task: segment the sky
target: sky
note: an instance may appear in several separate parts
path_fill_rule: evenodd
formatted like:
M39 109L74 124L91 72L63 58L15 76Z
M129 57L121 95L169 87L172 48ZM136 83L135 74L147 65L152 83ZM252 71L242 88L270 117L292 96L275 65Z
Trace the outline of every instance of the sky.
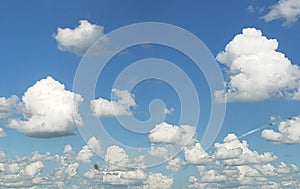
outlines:
M193 1L137 1L106 0L72 1L0 1L1 49L0 66L0 188L142 188L289 188L299 188L300 126L299 104L300 98L300 35L300 4L298 0Z

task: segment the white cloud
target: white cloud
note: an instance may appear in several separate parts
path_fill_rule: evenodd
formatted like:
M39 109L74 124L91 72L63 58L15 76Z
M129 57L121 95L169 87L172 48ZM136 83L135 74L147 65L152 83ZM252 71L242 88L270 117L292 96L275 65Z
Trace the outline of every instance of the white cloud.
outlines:
M181 145L186 145L194 143L195 139L195 134L196 128L188 125L184 125L178 126L169 124L165 122L156 125L149 133L148 139L149 137L150 142L155 143L178 144Z
M19 100L20 99L16 96L12 96L9 98L0 97L0 119L8 117L12 112L13 109L16 108Z
M57 45L60 50L63 51L67 51L75 54L80 56L84 55L91 46L95 42L105 35L104 32L104 27L99 25L93 24L86 20L81 20L79 21L80 25L79 26L73 29L69 28L58 28L57 30L57 34L54 35L55 40L57 41ZM108 39L103 39L101 46L98 42L97 45L99 46L93 48L93 49L97 49L98 52L105 52L109 50L106 46L109 45Z
M197 142L192 146L183 147L183 151L185 159L188 162L186 163L198 165L202 164L206 164L210 162L211 160L211 159L208 153L204 150L200 144L200 143Z
M217 59L218 61L228 67L229 81L226 83L227 91L215 91L214 95L219 102L223 102L227 99L229 101L242 101L246 102L253 101L259 101L277 97L282 97L299 100L297 93L300 87L300 71L298 66L291 64L290 60L282 53L277 51L278 43L276 39L269 39L262 35L261 31L254 28L245 28L241 34L236 35L232 41L226 45L225 50L217 54Z
M276 4L270 7L270 11L265 15L261 18L263 19L267 22L269 22L278 19L283 19L286 21L282 24L285 26L286 26L290 25L298 20L300 13L300 1L298 0L279 0Z
M174 108L169 108L171 109L165 108L163 110L163 114L165 115L169 115L173 113L175 111Z
M109 170L119 170L123 169L127 166L129 162L129 158L126 152L123 148L122 148L118 146L115 145L108 147L105 155L105 159L104 159L107 166Z
M143 188L144 189L171 189L173 187L174 181L172 178L161 174L162 173L156 173L148 175L147 180L146 178L145 184Z
M4 130L2 130L4 129L0 127L0 137L2 137L6 136L6 134Z
M215 154L218 160L219 159L223 159L224 164L229 165L244 165L255 164L271 162L276 160L278 158L269 152L265 152L264 154L259 154L259 153L248 148L248 144L247 141L239 141L236 135L232 134L228 134L224 139L224 143L215 143L216 152Z
M10 119L8 122L8 127L16 129L20 132L32 137L45 137L43 138L71 135L75 134L77 127L82 125L82 120L80 115L78 109L79 104L83 101L82 97L78 94L65 90L64 85L50 77L48 77L39 81L27 90L22 98L22 108L21 110L23 114L24 119Z
M291 144L296 143L300 143L300 117L293 117L293 118L283 121L281 121L278 125L278 132L271 129L264 129L261 134L262 137L267 140L271 141L275 143L289 143Z
M100 141L95 138L96 137L92 137L88 140L87 145L83 146L81 150L78 152L77 157L76 159L85 163L90 163L90 158L93 156L94 152L98 154L101 153L101 146ZM73 149L67 149L70 147L65 146L65 150L70 151Z
M33 177L40 173L41 169L45 166L44 165L41 161L36 161L38 162L34 162L30 164L25 167L24 172L25 174L31 177Z
M131 115L130 107L136 107L136 103L134 99L134 95L129 92L126 90L112 89L112 93L113 93L116 99L116 100L109 101L105 99L101 98L96 99L91 101L90 108L92 109L93 113L96 117L109 117L116 116Z

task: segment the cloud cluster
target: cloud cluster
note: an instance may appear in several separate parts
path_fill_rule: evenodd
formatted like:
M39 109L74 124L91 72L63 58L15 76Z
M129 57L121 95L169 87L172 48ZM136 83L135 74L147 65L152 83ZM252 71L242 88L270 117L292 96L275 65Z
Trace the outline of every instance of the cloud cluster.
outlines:
M129 92L126 90L112 89L113 96L116 100L109 101L109 100L103 98L99 98L90 102L90 107L96 117L109 117L118 116L131 115L130 107L136 107L136 103L134 99L134 95Z
M77 129L77 126L82 126L82 120L80 115L78 109L79 104L83 101L82 97L78 94L65 90L64 85L55 80L51 77L47 77L46 79L43 79L37 82L31 87L27 90L22 98L20 111L21 111L24 119L13 118L8 120L8 127L16 129L20 132L32 137L40 137L44 138L61 136L74 135Z
M300 71L298 66L292 64L288 58L287 59L283 53L277 51L278 43L276 39L268 39L267 37L263 36L261 31L254 28L244 28L241 34L236 35L232 41L227 44L224 51L218 53L217 60L228 68L227 73L229 77L229 80L226 84L226 91L221 90L215 91L214 95L219 102L223 102L227 99L228 102L237 101L241 101L245 102L254 101L259 101L277 97L282 97L296 100L300 99L299 91L300 85Z
M183 152L183 156L179 155L178 157L170 159L166 163L166 170L159 172L150 172L142 166L143 158L136 158L129 156L125 150L119 146L109 146L106 150L104 162L98 164L97 170L92 166L97 160L95 154L90 151L81 149L98 150L102 151L99 140L93 137L88 140L87 145L83 146L78 152L74 152L71 145L65 145L62 155L58 154L51 155L49 152L42 154L35 152L28 156L14 159L7 156L4 152L0 151L0 188L7 188L82 188L121 188L134 188L138 189L159 188L170 189L176 187L176 178L171 177L173 171L181 171L182 165L187 169L195 166L198 170L198 174L189 177L182 177L179 181L189 181L189 185L182 186L189 188L219 188L223 187L228 188L299 188L299 183L300 173L297 166L276 161L277 157L268 152L261 154L249 148L247 141L241 141L233 134L229 134L224 139L222 143L216 143L213 151L209 152L203 151L201 145L197 141L193 144L189 145L187 149ZM88 161L83 162L81 158L77 158L79 153L83 157L88 157ZM198 157L202 157L200 162ZM157 169L149 169L152 171ZM204 159L208 161L201 161Z
M104 27L99 25L91 24L89 21L85 20L81 20L79 21L80 25L79 26L73 29L69 28L59 28L58 27L57 32L54 36L55 40L57 41L57 45L60 50L70 52L80 56L84 55L91 46L98 40L105 35L104 32ZM103 47L99 47L99 51L106 51L108 50ZM108 43L108 39L101 41ZM101 44L104 45L106 44Z
M298 116L299 117L294 117L284 121L281 121L278 125L278 131L275 131L271 129L264 129L261 134L262 137L267 140L271 141L275 143L287 143L291 144L300 143L300 117Z
M265 15L261 18L263 19L267 22L269 22L278 19L284 19L285 21L283 24L283 26L288 26L297 21L299 17L300 13L300 1L298 0L279 0L279 2L274 5L270 7L270 11Z
M276 161L278 158L269 152L261 154L250 149L246 141L240 141L235 134L229 134L224 139L223 143L215 143L215 150L210 155L210 161L209 163L197 166L199 174L199 176L190 176L189 181L190 183L189 188L287 188L285 187L294 188L300 187L299 186L298 178L299 174L298 168L294 165L289 166L285 163Z

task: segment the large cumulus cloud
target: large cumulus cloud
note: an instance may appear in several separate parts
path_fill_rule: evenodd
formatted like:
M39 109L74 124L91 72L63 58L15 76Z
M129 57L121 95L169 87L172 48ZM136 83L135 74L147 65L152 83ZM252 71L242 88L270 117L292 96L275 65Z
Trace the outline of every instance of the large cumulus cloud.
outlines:
M226 85L226 91L215 91L214 95L219 102L223 102L227 99L229 101L241 101L245 102L254 101L260 101L276 97L280 97L297 100L300 99L299 91L300 71L298 65L293 65L289 59L282 53L277 51L278 47L278 43L276 39L268 39L267 37L263 36L260 30L253 28L243 29L242 34L236 35L232 41L227 44L224 51L218 53L217 60L228 68L227 72L229 79Z
M21 105L21 110L23 117L22 119L17 118L13 118L8 121L8 127L16 129L20 132L32 137L40 137L44 138L61 136L74 135L76 131L77 127L82 125L82 119L78 111L78 105L83 101L82 97L78 94L65 90L64 85L55 80L51 77L47 77L46 79L43 79L37 82L31 87L27 90L22 98Z

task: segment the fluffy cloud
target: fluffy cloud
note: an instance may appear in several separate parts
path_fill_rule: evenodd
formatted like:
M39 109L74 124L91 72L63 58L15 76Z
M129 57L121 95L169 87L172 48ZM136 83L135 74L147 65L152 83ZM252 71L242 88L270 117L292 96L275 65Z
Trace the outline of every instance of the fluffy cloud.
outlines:
M297 21L299 17L300 13L300 1L298 0L278 0L280 1L276 4L270 7L270 11L264 16L261 18L263 19L267 22L269 22L278 19L285 19L285 21L282 25L287 26Z
M155 126L150 132L148 137L150 141L150 142L155 143L177 144L181 145L185 145L194 143L195 137L194 139L195 135L196 128L188 125L184 125L178 126L169 124L165 122L163 122Z
M228 134L224 139L224 143L215 143L216 152L214 156L218 159L223 159L224 164L229 165L243 165L254 164L265 163L269 162L274 161L278 158L272 154L273 153L268 152L261 154L248 148L248 144L247 141L239 141L236 135L232 134Z
M225 50L217 54L217 59L218 61L228 67L229 81L226 83L227 89L226 91L215 91L214 95L219 102L224 102L225 98L229 101L259 101L269 99L275 97L283 97L298 100L300 99L297 94L299 90L300 71L298 66L291 64L290 60L282 53L277 51L278 43L276 39L269 39L262 35L261 31L254 28L243 29L242 34L236 35L232 41L226 45Z
M210 158L209 154L204 150L200 144L201 143L196 143L192 146L183 147L183 151L185 159L188 162L186 163L198 165L201 164L206 164L210 162L211 161Z
M107 166L109 170L116 170L123 169L127 166L129 162L129 158L126 152L123 148L122 148L118 146L115 145L108 147L105 155L105 159L104 159Z
M38 162L34 162L30 164L25 167L24 172L25 174L31 177L33 177L40 173L41 169L45 166L44 165L41 161L36 161Z
M75 134L77 127L82 125L82 120L80 115L78 112L78 106L83 100L81 96L75 93L65 90L64 85L50 77L48 77L39 81L27 90L22 98L21 106L22 106L23 119L10 119L8 122L8 127L16 129L20 132L32 137L44 137L42 138L53 137L71 135Z
M78 152L77 156L77 160L79 160L85 163L90 163L90 159L93 155L94 152L98 154L101 153L101 145L99 141L94 137L92 137L88 140L87 145L83 146L81 150ZM68 152L72 150L73 149L69 149L68 145L67 147L66 145L64 151L66 151Z
M16 96L12 96L9 98L0 97L0 119L8 117L12 112L12 109L16 108L19 100L20 99Z
M146 178L145 185L144 184L143 189L168 189L172 188L173 184L174 184L174 180L170 177L163 175L160 173L154 173L156 174L152 174L148 175L147 180Z
M129 92L126 90L112 89L112 93L113 93L116 100L109 101L105 99L101 98L94 100L91 101L90 108L92 109L93 113L96 117L109 117L116 116L131 115L130 107L135 107L136 103L134 99L134 95Z
M91 46L95 42L99 39L105 35L104 32L104 27L102 26L89 23L89 21L85 20L81 20L79 21L80 25L79 26L73 29L67 28L58 28L57 30L57 34L54 35L55 40L57 41L57 45L60 50L63 51L67 51L75 54L80 56L84 55ZM97 47L97 51L101 52L109 50L104 46L109 44L108 43L108 39L101 41L103 42L102 46Z
M300 117L295 117L288 119L289 120L281 121L278 125L278 132L275 131L271 129L264 129L261 134L262 137L267 140L271 141L275 143L289 143L291 144L296 143L300 143Z

